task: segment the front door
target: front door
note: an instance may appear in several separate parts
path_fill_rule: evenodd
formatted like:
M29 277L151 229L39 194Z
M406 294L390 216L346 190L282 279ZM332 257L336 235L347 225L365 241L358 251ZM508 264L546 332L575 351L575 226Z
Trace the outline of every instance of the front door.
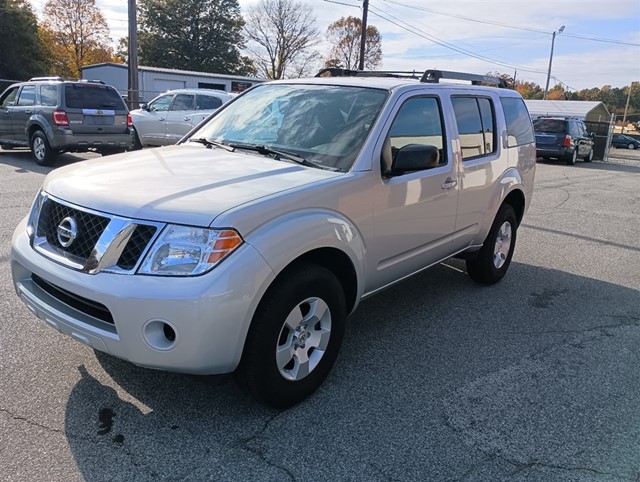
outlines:
M10 114L15 104L17 98L18 88L17 86L7 91L6 91L0 99L0 140L8 141L12 139L11 132L11 118Z
M391 146L391 157L395 156L400 148L409 144L434 145L440 152L439 163L427 169L398 175L383 175L373 190L373 224L374 234L369 249L370 279L372 283L364 289L372 291L434 263L450 254L452 234L455 227L458 193L457 176L453 158L447 147L446 136L440 101L437 97L424 96L416 97L407 96L403 99L388 133ZM391 166L383 166L381 172L386 170Z

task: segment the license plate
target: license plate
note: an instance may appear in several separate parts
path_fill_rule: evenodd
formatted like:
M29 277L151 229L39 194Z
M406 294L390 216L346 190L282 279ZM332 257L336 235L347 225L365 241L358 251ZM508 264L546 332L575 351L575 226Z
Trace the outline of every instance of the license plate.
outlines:
M85 125L114 125L114 117L110 116L85 116Z

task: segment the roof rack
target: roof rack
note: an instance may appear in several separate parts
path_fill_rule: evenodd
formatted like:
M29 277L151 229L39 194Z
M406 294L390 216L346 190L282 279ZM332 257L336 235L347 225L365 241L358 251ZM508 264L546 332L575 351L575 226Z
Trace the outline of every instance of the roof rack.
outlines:
M64 81L64 79L62 77L58 76L50 76L46 77L34 77L28 80L31 81Z
M473 85L491 84L501 88L508 88L507 82L501 78L493 76L429 69L420 74L416 71L371 71L355 70L339 68L326 68L319 71L316 77L328 76L333 77L349 76L352 77L385 77L408 78L418 79L423 83L439 83L440 79L469 81Z
M100 84L105 85L105 82L101 80L91 79L81 79L77 82L92 83L96 83Z

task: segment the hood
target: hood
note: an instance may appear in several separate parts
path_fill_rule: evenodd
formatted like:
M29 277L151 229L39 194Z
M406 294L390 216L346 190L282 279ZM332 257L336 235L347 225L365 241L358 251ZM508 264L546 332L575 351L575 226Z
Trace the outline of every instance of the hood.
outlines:
M308 184L342 175L335 172L306 167L243 151L229 152L219 149L193 144L148 149L81 162L54 170L45 178L44 189L47 193L71 203L91 209L121 216L154 221L203 226L209 226L216 216L232 208L251 201Z

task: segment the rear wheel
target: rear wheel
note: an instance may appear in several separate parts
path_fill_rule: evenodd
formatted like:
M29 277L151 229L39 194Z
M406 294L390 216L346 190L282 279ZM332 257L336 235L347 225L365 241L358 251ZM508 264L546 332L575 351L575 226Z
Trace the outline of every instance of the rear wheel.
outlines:
M12 150L14 147L10 145L4 144L0 144L0 148L4 150Z
M139 150L143 148L140 138L134 126L133 129L134 143L130 150Z
M574 150L571 156L567 157L566 159L566 163L569 165L575 165L575 164L577 160L577 150Z
M466 265L469 276L475 281L485 284L492 284L501 280L508 270L513 254L516 240L517 224L516 215L512 206L504 203L499 210L487 237L477 257L466 261Z
M32 135L30 139L30 146L33 159L38 165L45 166L49 166L53 165L57 153L52 150L45 134L40 130L36 130Z
M346 306L344 293L340 283L333 273L322 267L314 265L303 265L284 273L266 293L255 314L246 340L242 360L235 374L238 383L257 401L279 408L287 408L301 401L312 393L321 385L335 362L344 333L346 317Z
M589 153L584 159L585 162L592 162L594 154L593 153L593 149L591 149Z

